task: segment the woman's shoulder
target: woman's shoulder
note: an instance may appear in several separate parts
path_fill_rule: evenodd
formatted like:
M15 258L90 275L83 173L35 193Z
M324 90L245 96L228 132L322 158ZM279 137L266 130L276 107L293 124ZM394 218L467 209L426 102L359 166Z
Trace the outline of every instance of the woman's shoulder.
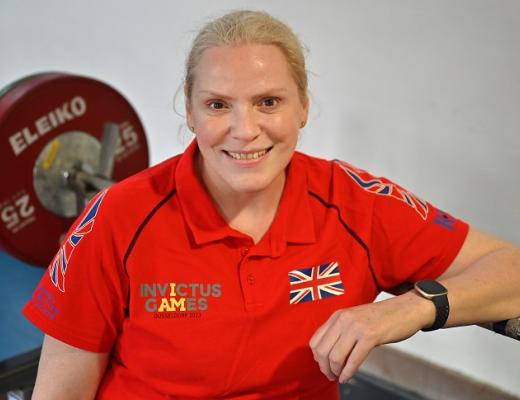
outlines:
M376 208L401 207L406 209L411 207L419 212L423 216L427 207L426 203L408 191L383 176L377 176L368 171L343 160L335 159L326 159L299 153L295 156L300 166L300 171L306 175L307 189L309 194L328 207L337 207L340 211L363 216L371 215Z
M175 172L180 156L175 156L139 172L125 179L110 186L103 195L102 205L100 209L105 216L106 221L111 225L117 226L122 225L128 226L133 221L141 221L155 206L163 201L175 190Z
M383 178L378 178L365 170L339 159L326 159L299 152L296 152L295 157L299 164L305 171L310 189L326 188L329 190L335 187L339 187L343 190L351 189L353 190L364 189L364 182Z
M175 189L175 173L176 167L181 155L177 155L139 172L123 180L112 185L109 190L111 198L115 201L127 201L132 199L142 201L148 198L154 199L163 197L171 191Z

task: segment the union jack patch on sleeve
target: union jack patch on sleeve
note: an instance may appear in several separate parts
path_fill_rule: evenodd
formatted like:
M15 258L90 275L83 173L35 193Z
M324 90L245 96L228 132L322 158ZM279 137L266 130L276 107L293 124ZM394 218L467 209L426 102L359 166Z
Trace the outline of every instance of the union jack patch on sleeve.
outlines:
M100 205L108 189L97 195L98 197L94 200L89 209L73 231L68 237L62 245L55 256L49 267L49 272L52 283L62 292L65 292L65 276L70 259L73 252L82 239L92 231Z
M289 272L290 292L289 304L296 304L310 301L314 301L334 296L338 296L344 294L344 289L339 270L339 264L336 262L329 262L318 266L296 269Z
M380 178L374 177L365 171L354 167L342 161L337 161L338 164L347 175L359 186L366 191L371 193L396 199L405 203L417 212L423 220L426 220L429 212L429 208L428 203L421 199L417 196L394 183L385 181Z

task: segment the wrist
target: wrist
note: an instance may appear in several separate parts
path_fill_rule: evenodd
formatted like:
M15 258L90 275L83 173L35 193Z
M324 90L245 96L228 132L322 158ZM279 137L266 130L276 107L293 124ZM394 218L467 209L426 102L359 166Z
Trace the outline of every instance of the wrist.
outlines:
M448 289L435 280L422 280L415 283L414 288L416 293L433 305L435 309L435 317L433 323L422 328L423 331L433 331L444 327L448 319L450 308L448 298Z
M421 296L416 290L413 289L402 295L408 297L410 301L413 305L410 312L413 316L416 321L416 325L417 331L427 328L433 325L436 317L436 309L434 304L429 300Z

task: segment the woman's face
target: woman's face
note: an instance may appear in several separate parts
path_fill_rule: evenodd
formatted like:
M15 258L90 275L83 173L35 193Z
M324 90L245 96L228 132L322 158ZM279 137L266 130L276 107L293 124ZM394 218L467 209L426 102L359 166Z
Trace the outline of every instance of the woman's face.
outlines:
M193 127L202 158L200 164L202 177L207 186L243 193L256 192L283 185L285 175L284 171L291 158L297 143L300 126L307 120L308 104L302 104L297 87L283 52L275 45L245 45L237 47L223 46L210 48L205 51L194 71L194 80L190 101L187 107L188 126Z

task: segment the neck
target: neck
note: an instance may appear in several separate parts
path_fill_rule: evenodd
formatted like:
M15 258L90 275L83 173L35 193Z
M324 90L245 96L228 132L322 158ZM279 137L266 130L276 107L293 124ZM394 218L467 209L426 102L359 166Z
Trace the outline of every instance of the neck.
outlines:
M231 227L251 237L255 243L259 242L266 233L275 217L282 194L285 183L285 174L280 175L266 188L258 191L250 192L237 192L227 185L216 183L204 173L200 161L198 164L198 172L199 176L223 217Z

